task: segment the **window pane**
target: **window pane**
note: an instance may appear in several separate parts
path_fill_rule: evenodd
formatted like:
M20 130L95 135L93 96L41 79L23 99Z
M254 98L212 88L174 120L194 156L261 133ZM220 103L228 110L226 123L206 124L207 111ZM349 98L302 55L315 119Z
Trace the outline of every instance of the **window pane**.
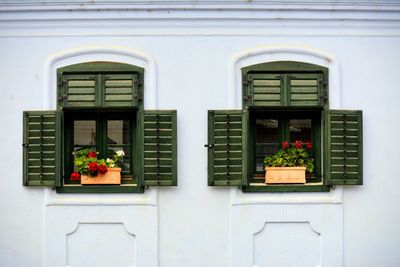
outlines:
M292 119L291 118L289 128L290 126L290 142L293 142L292 143L296 140L300 140L304 142L313 140L312 139L312 120L310 119Z
M73 141L74 145L73 149L76 150L80 149L83 147L95 147L96 145L96 121L92 120L75 120L74 122Z
M107 120L107 145L108 149L107 152L108 156L106 157L112 158L116 151L123 150L125 154L123 158L122 165L122 171L130 171L131 153L131 144L130 139L131 141L131 135L130 122L127 120Z
M256 122L256 172L264 172L263 162L265 157L271 155L275 153L279 150L280 145L279 125L278 120L270 119L257 119Z

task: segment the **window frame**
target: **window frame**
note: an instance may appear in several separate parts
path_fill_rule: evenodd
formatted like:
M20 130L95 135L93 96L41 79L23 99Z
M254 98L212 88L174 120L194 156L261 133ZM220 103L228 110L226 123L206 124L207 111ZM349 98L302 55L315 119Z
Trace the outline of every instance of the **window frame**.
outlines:
M100 131L101 135L107 134L104 122L107 121L107 117L120 116L128 118L131 113L131 151L136 151L136 155L141 155L140 150L141 148L140 143L141 139L140 130L142 128L143 120L140 115L143 111L143 78L144 70L136 66L126 64L109 62L90 62L67 66L57 70L58 86L58 109L62 114L62 136L63 144L61 148L63 157L61 166L62 172L60 185L56 187L57 192L62 193L143 193L145 188L141 171L143 167L141 163L140 157L136 156L131 159L132 173L135 183L130 184L112 185L84 185L64 182L69 179L72 159L71 136L73 129L71 123L75 120L91 118L96 121L96 132ZM109 106L105 105L105 77L108 75L119 75L121 74L128 74L137 75L138 78L133 85L137 88L136 96L136 107L134 101L129 105L117 107ZM66 82L64 77L69 75L80 75L93 76L96 81L94 106L70 106L65 100L65 90ZM96 137L97 140L104 142L104 138ZM103 125L99 125L97 121L102 121ZM102 143L101 147L105 146Z
M245 152L248 155L244 157L243 165L247 164L246 171L247 182L242 187L243 192L326 192L331 189L326 180L326 171L324 168L324 152L327 148L325 139L328 138L325 132L327 119L326 118L329 109L328 92L328 69L317 65L300 62L282 61L265 63L246 67L242 69L242 80L243 84L242 91L243 95L242 110L247 110L244 125L244 137L248 145ZM307 113L312 114L316 114L315 117L319 117L319 121L312 130L321 137L318 143L314 143L316 152L314 158L317 170L321 180L316 183L309 182L305 184L281 184L267 185L264 183L253 183L255 174L254 172L255 164L255 127L254 118L255 114L271 114L275 113L277 117L289 112L297 116L306 116ZM263 106L255 105L253 101L252 88L251 75L255 73L262 74L275 74L281 76L280 105ZM295 105L291 105L290 74L316 74L319 80L318 87L318 105ZM282 136L288 136L290 133L283 133Z

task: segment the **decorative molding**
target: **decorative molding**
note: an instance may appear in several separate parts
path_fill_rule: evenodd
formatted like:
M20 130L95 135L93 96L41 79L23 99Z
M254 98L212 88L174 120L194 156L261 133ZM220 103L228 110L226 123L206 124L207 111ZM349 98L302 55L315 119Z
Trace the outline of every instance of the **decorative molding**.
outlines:
M286 0L273 0L269 1L263 0L248 1L234 0L224 0L214 1L210 0L190 1L186 0L164 1L159 0L155 1L136 0L132 1L125 0L116 0L78 1L48 0L41 1L33 0L28 1L20 0L9 1L3 0L0 3L0 11L17 11L58 10L99 10L97 9L118 10L158 9L165 10L181 9L188 10L198 9L213 10L230 9L234 10L243 9L247 9L283 10L297 10L301 9L314 10L343 10L347 11L351 10L390 11L396 11L400 10L400 2L384 0L382 1L372 0L355 0L351 1L347 0L304 1Z
M145 90L144 107L150 109L158 109L157 77L156 64L154 58L142 52L123 47L111 46L104 46L94 45L65 50L52 55L48 58L43 70L46 83L44 87L44 109L56 109L57 69L69 65L86 62L95 61L108 61L117 62L135 65L144 68L145 72Z

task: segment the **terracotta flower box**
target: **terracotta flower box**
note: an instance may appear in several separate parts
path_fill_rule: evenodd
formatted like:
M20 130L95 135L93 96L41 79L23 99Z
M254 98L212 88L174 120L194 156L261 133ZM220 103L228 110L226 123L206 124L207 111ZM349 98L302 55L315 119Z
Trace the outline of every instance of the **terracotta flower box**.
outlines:
M100 174L100 172L97 176L93 176L83 175L81 177L81 184L89 184L93 185L106 184L121 184L121 168L108 168L108 172L104 174Z
M284 184L291 183L300 183L304 184L306 182L305 175L306 167L266 167L265 170L266 171L265 176L265 183L268 184L275 184L280 183Z

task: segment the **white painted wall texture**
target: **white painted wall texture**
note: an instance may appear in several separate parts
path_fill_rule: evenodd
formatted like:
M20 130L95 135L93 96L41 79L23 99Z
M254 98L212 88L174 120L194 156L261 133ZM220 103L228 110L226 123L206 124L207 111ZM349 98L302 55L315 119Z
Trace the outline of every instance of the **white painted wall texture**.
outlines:
M32 267L43 266L156 266L165 267L210 266L267 267L272 266L393 267L400 266L400 230L400 197L395 168L400 158L397 152L400 113L398 75L400 67L400 1L323 1L319 3L286 1L173 1L96 1L81 5L76 1L65 2L57 1L0 1L0 121L1 125L0 186L0 266ZM364 110L364 185L357 187L339 187L328 193L248 194L235 189L207 187L207 151L203 146L207 141L207 109L241 108L240 91L240 68L251 64L276 60L298 60L324 65L330 69L330 106L336 108ZM22 111L55 108L55 69L61 66L93 60L119 61L145 67L145 108L174 109L178 110L178 187L149 189L145 194L123 195L58 194L48 189L22 187ZM82 249L87 249L92 258L85 258Z

